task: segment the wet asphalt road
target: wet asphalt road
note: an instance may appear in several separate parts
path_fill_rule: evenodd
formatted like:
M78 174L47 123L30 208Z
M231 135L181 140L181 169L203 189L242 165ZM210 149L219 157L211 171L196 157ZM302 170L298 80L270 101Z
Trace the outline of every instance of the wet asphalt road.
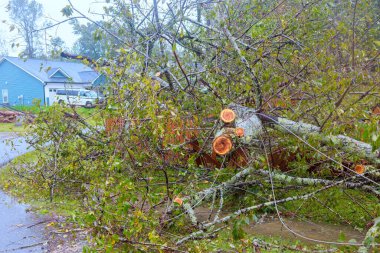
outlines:
M0 253L5 252L14 252L21 253L32 252L34 253L45 252L44 247L44 243L46 240L44 237L44 224L38 224L43 218L29 212L28 211L28 206L17 202L17 201L0 190ZM0 133L0 168L4 165L18 156L30 151L24 138L18 137L14 134L10 133ZM8 141L13 140L13 145Z
M12 160L16 157L20 155L24 154L30 150L27 143L26 143L24 138L23 137L19 137L14 133L0 133L0 167L1 167ZM13 141L13 145L9 142L9 141Z

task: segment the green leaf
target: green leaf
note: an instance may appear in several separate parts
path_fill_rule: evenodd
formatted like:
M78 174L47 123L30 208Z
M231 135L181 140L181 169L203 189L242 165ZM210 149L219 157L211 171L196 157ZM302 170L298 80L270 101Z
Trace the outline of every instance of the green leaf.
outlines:
M346 235L341 231L340 231L338 239L339 242L343 242L346 241Z
M73 14L73 10L71 6L69 5L65 6L61 11L61 12L63 15L64 16L69 17Z
M233 226L232 235L234 240L239 240L243 238L244 238L245 232L242 227L242 223L239 219L237 222L236 220Z

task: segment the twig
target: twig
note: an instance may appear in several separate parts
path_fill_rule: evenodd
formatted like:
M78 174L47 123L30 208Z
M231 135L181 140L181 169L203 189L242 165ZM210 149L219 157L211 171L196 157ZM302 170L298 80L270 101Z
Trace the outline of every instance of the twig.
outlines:
M158 248L174 251L175 252L188 253L188 251L179 250L179 249L172 247L171 247L164 245L152 243L145 242L141 242L125 239L123 238L119 238L120 241L132 244L137 244L147 246Z
M254 86L255 100L255 104L257 111L262 105L262 92L260 84L253 70L247 60L242 54L240 49L237 44L235 39L230 32L227 27L224 27L223 30L234 49L239 56L241 61L245 66L250 76Z
M228 226L223 226L221 227L216 229L209 233L206 233L202 230L199 231L191 234L188 236L183 238L176 242L176 245L180 245L189 240L199 240L211 237L212 236L221 230L227 227Z
M22 250L38 246L46 244L49 241L42 241L44 242L40 242L24 246L19 247L17 248L2 250L0 250L0 253L5 252L9 252Z
M241 215L257 209L261 209L262 207L271 206L277 204L303 199L307 199L322 191L326 190L336 185L337 183L330 185L322 188L313 192L307 194L290 197L287 198L274 201L270 201L260 204L241 209L223 218L207 223L202 226L204 230L205 229L211 227L218 224L228 222L228 221ZM191 233L188 237L183 238L176 243L177 245L181 244L186 241L203 234L205 232L202 230Z
M374 223L372 227L368 230L364 239L362 243L364 245L359 248L358 252L362 253L366 253L372 246L374 250L375 248L375 247L380 245L380 244L376 243L375 237L380 237L380 217L376 217L378 218L374 219Z

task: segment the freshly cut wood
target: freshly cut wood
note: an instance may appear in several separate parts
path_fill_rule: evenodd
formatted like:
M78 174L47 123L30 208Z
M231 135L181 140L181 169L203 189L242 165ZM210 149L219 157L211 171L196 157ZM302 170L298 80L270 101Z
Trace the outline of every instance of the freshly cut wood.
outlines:
M237 137L243 137L244 135L244 128L240 127L238 127L235 129L235 133Z
M230 104L229 109L225 109L221 112L220 117L222 121L226 123L235 121L236 120L235 124L236 128L223 126L223 128L216 132L212 148L215 153L219 155L224 155L228 153L232 150L233 144L232 138L239 137L239 142L245 143L249 143L260 134L262 133L262 125L261 121L257 116L255 110L250 109L246 107L235 104ZM242 160L246 160L246 156L244 155Z
M355 172L359 174L363 174L365 171L365 166L361 164L357 164L354 169L355 169Z
M232 150L233 144L231 137L225 134L222 135L217 137L216 137L213 142L212 147L213 145L213 150L216 154L221 155L225 155L229 153Z
M372 113L375 115L380 115L380 105L378 105L372 108Z
M181 198L177 197L172 201L180 205L180 207L183 203L183 200Z
M302 122L297 122L284 118L263 114L251 108L236 104L231 104L228 106L236 115L236 127L240 127L244 129L244 136L240 141L244 143L250 143L262 133L263 123L265 123L284 133L298 136L305 139L310 138L315 138L319 139L321 143L335 147L349 154L358 156L376 165L380 165L380 149L374 150L371 144L365 143L344 135L329 135L321 133L320 127L310 124ZM222 136L225 132L224 128L222 130L216 133L215 137Z
M229 123L227 124L234 122L234 121L236 117L236 115L234 111L230 109L225 109L223 110L222 110L220 114L220 119L225 123Z

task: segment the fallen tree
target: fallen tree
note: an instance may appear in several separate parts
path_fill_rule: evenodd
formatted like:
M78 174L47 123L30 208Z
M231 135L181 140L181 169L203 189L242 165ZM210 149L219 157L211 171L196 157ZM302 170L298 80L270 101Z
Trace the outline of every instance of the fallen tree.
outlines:
M107 106L95 112L96 127L90 124L85 136L78 136L76 129L87 123L65 113L55 118L60 108L45 115L35 129L43 137L41 143L50 143L51 136L63 141L51 155L39 158L39 163L45 171L57 167L53 178L41 178L41 172L30 175L42 188L54 179L58 184L54 189L69 193L73 190L86 200L83 215L108 250L126 246L121 251L131 251L148 246L170 251L183 250L205 252L222 250L230 244L236 246L225 251L243 251L247 245L237 246L245 241L254 241L251 235L227 237L218 245L218 236L223 237L228 231L218 233L233 222L233 230L253 212L259 216L266 213L281 216L277 209L302 213L300 217L313 221L320 213L326 220L364 228L378 213L375 208L379 193L379 153L366 143L379 147L377 109L369 110L378 103L379 81L377 40L373 35L378 31L376 12L377 4L372 1L341 1L338 6L332 1L153 1L142 6L137 2L111 1L101 23L85 15L70 0L63 12L70 19L76 15L87 20L100 29L94 32L97 38L111 38L105 61L63 53L63 57L84 61L105 75L109 83ZM218 120L203 121L208 117L213 118L227 107L227 113ZM201 208L210 215L206 220L198 212ZM283 151L284 159L275 159L276 151ZM190 240L211 239L193 245ZM163 205L173 212L169 215L165 213ZM84 189L74 188L82 184L89 186ZM68 179L78 182L70 187ZM193 124L183 124L190 117ZM327 129L330 124L337 129Z
M233 141L249 145L249 141L253 142L258 139L259 135L263 134L264 123L268 123L270 127L300 139L311 147L333 161L339 163L320 151L316 148L307 143L307 139L313 137L319 137L321 144L330 145L338 149L351 155L353 154L367 160L377 167L368 171L363 171L357 172L349 168L355 175L337 180L332 180L320 178L311 178L299 177L290 175L270 169L261 169L253 166L243 169L228 180L217 185L203 190L189 196L185 197L181 200L182 209L188 216L192 224L200 229L177 241L177 245L196 238L204 238L212 234L216 233L214 226L220 223L224 223L250 211L291 201L310 198L318 193L333 187L341 187L349 189L360 189L368 192L380 199L380 190L378 180L369 178L369 176L378 174L379 156L379 150L374 151L371 145L343 135L331 136L333 135L324 135L317 126L301 122L296 122L283 118L269 116L262 113L258 113L254 110L250 108L235 104L230 104L228 111L229 117L226 116L226 109L221 112L221 120L224 124L219 131L216 132L212 147L214 152L222 156L228 154L232 149ZM241 189L241 186L252 181L246 181L248 177L252 177L257 185L261 185L266 182L268 183L279 182L288 185L322 187L313 192L277 200L270 201L238 210L221 218L218 216L223 208L224 196L231 192ZM200 223L195 212L195 208L210 200L213 209L216 198L219 198L219 206L212 221ZM244 135L244 141L233 137L237 137L235 129L239 127L243 129ZM225 139L229 141L228 148L225 148ZM219 148L214 144L220 141ZM373 229L368 232L373 236ZM168 211L172 210L173 206L170 207ZM356 245L363 245L363 243L355 244ZM222 143L221 137L224 138Z
M274 127L278 130L284 133L302 137L303 136L307 138L316 138L320 140L323 144L338 148L347 153L359 156L362 158L367 160L375 165L380 165L380 149L373 151L373 147L369 144L359 141L347 136L343 135L327 135L322 133L320 127L305 123L301 122L296 122L283 118L270 116L262 113L258 113L258 115L263 122L269 123L269 125Z
M320 127L310 124L302 122L297 122L284 118L268 115L254 110L254 109L236 104L230 104L228 107L235 111L238 116L236 126L242 127L244 130L248 140L257 137L257 135L262 133L263 124L266 124L286 134L292 135L298 138L315 138L320 140L323 144L338 148L345 152L355 155L367 160L375 165L380 165L380 149L374 151L371 145L344 135L335 135L323 134Z

